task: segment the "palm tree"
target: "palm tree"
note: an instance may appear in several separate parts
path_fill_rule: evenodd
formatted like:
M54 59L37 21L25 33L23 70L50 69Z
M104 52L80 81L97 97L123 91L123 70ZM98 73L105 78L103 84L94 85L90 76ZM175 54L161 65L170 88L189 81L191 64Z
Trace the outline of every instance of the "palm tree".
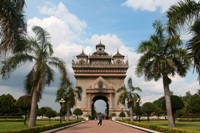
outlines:
M31 94L32 96L31 110L30 114L30 118L28 126L31 127L36 125L36 114L37 102L41 99L43 90L44 90L45 86L50 85L54 78L54 72L52 68L49 66L53 66L59 69L62 74L66 73L66 71L65 66L63 61L56 57L53 57L53 51L51 43L49 41L50 36L46 30L38 26L34 26L32 29L36 36L36 38L29 38L29 39L24 51L13 55L13 56L2 62L3 65L1 71L2 77L5 79L9 78L10 74L20 65L23 63L31 62L34 63L33 66L32 70L28 73L24 82L26 95L27 94Z
M186 41L187 48L189 52L189 56L192 60L194 64L194 68L199 75L199 81L200 79L200 16L200 3L195 1L196 0L184 0L179 2L175 5L171 6L167 12L168 22L168 29L170 33L175 34L179 34L173 29L177 29L178 28L180 30L185 29L189 29L190 34L191 32L192 37L187 43Z
M78 100L81 100L82 98L81 93L82 95L82 87L80 86L76 86L74 89L72 86L72 81L71 83L67 77L67 72L61 79L61 83L60 87L57 91L57 95L56 99L57 103L62 97L65 101L63 108L66 109L66 113L67 111L66 115L67 117L66 121L69 121L70 109L71 108L75 105L76 101L75 97L77 96Z
M140 92L142 91L141 88L137 87L134 87L132 84L132 79L131 76L128 80L128 83L126 88L125 86L118 89L117 92L120 93L118 100L118 103L123 103L121 104L125 105L127 99L128 106L130 109L130 120L133 121L133 108L138 98L140 98L139 94L134 91L138 91Z
M143 41L139 46L137 50L138 52L143 54L140 58L137 65L136 70L136 75L140 77L140 76L144 75L145 80L149 81L153 79L157 82L162 76L163 80L164 92L166 102L166 106L168 118L168 122L169 126L174 126L174 122L173 122L171 105L170 94L169 85L171 82L171 78L170 80L169 76L173 76L177 73L179 76L184 77L190 65L190 61L187 56L187 51L184 49L180 47L181 41L179 37L180 36L171 36L173 37L168 36L164 27L160 21L156 21L153 25L155 29L155 34L152 35L148 41Z
M23 50L23 46L25 45L26 25L25 20L23 9L25 4L25 0L1 0L0 5L0 54L5 53L5 54L9 51L14 52L18 52Z

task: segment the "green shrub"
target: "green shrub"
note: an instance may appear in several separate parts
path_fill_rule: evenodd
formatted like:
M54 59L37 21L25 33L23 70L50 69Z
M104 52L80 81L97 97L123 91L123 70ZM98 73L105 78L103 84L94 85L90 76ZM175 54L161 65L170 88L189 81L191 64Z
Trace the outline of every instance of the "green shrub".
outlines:
M115 117L116 116L116 112L115 114L114 112L110 114L111 117Z
M22 122L24 120L22 119L0 119L0 122Z
M189 121L190 122L200 122L200 118L177 118L178 121L183 122Z
M23 117L21 116L0 116L0 122L22 122L23 121Z
M157 131L164 133L200 133L197 131L193 131L184 129L172 128L164 126L150 125L139 123L129 121L125 121L119 120L119 121L133 125L149 129Z
M16 131L9 131L12 133L34 133L43 132L44 131L53 129L58 128L63 126L67 126L68 125L80 122L80 120L78 121L70 121L66 123L61 123L49 125L42 126L34 127L29 128Z
M3 119L23 119L23 117L21 116L0 116L0 120Z
M184 116L179 117L181 118L200 118L200 116L198 115L186 115Z
M92 115L88 114L83 115L86 117L90 117Z

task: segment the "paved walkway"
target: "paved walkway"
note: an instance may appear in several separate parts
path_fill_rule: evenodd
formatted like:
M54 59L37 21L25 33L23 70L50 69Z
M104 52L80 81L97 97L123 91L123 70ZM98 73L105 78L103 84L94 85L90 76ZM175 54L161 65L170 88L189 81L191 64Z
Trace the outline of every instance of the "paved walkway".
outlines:
M55 133L147 133L147 132L130 127L114 122L110 120L103 120L102 126L97 125L98 121L93 120L89 120L91 121L88 121L84 123L68 128L65 129L57 132Z

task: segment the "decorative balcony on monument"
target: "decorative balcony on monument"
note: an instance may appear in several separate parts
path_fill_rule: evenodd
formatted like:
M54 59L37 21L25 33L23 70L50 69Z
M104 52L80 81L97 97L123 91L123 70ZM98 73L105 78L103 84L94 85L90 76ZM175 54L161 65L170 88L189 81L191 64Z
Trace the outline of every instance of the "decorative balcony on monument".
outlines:
M126 77L126 73L128 68L128 61L125 62L124 60L124 56L119 53L119 51L114 55L112 56L105 52L105 45L101 44L101 42L97 45L96 46L96 51L90 56L86 55L83 50L82 53L76 56L77 58L77 60L72 60L72 67L74 71L75 74L73 75L76 77L95 77L93 76L98 77L100 76L105 77Z

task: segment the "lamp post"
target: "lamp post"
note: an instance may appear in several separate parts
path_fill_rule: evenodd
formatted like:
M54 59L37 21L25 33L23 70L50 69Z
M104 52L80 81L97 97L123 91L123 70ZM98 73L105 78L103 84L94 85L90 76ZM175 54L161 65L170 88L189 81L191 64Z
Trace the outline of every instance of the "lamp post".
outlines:
M138 119L140 123L140 117L141 113L140 115L141 111L140 113L140 108L139 104L141 103L141 99L139 98L137 98L136 103L136 104L138 111L138 115L139 119Z
M59 101L60 105L61 103L60 116L60 122L61 124L61 120L62 108L64 102L65 104L65 101L62 97Z

